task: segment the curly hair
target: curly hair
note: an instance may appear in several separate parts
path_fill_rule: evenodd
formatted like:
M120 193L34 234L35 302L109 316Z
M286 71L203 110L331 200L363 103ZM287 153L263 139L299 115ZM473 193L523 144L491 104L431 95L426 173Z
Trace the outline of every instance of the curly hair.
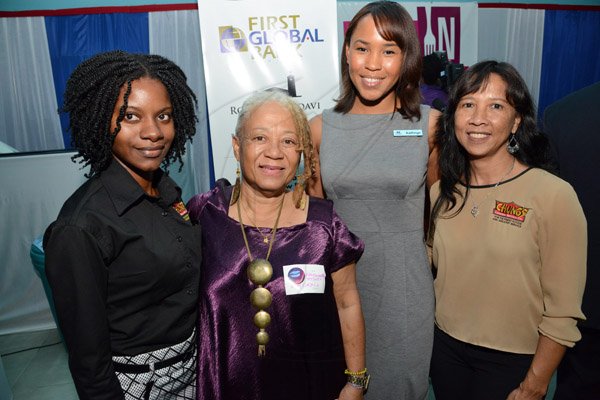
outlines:
M241 139L245 125L256 109L265 104L271 102L278 104L288 111L291 114L299 141L298 151L302 153L304 160L303 171L302 175L298 177L298 181L294 189L294 201L296 208L300 207L305 185L314 175L316 171L316 162L311 139L309 124L306 115L298 103L291 96L279 91L265 90L267 91L257 92L245 100L239 113L235 130L235 136ZM238 200L232 197L232 203Z
M506 98L509 104L514 107L521 120L515 135L519 144L519 150L514 156L517 160L527 166L540 168L553 173L556 170L548 137L538 130L536 122L536 111L532 98L525 82L516 69L508 63L490 60L477 63L465 71L451 89L446 112L438 122L436 141L439 147L440 195L434 204L431 216L431 234L436 220L442 211L448 211L454 208L458 202L457 196L462 196L457 187L458 182L470 183L471 173L469 155L457 140L455 132L455 115L460 100L465 96L477 92L486 86L492 74L498 75L506 84ZM467 184L466 192L458 208L450 217L459 213L462 209L469 194L469 188Z
M185 143L193 137L196 131L197 116L195 112L197 104L196 96L187 84L184 72L173 62L159 55L135 54L117 50L97 54L79 64L74 70L67 81L63 105L58 112L69 114L69 128L72 144L79 152L72 157L73 162L80 158L79 163L90 166L90 171L86 176L91 177L106 169L112 160L112 148L115 137L119 133L128 103L132 81L144 77L158 80L166 87L173 109L175 136L171 146L163 162L165 169L174 161L183 162L182 157L185 153ZM120 109L116 122L116 128L111 132L111 119L122 87L126 87L123 98L124 104Z
M397 111L406 119L421 118L420 106L421 98L419 83L421 78L422 60L419 41L412 18L408 12L398 3L391 1L377 1L365 5L352 19L346 31L341 56L341 93L334 110L341 113L348 113L354 104L358 92L350 77L348 62L346 51L350 44L354 32L359 22L366 16L371 15L379 34L386 40L395 42L401 50L404 56L401 68L401 75L395 86L395 93L400 102L400 107Z

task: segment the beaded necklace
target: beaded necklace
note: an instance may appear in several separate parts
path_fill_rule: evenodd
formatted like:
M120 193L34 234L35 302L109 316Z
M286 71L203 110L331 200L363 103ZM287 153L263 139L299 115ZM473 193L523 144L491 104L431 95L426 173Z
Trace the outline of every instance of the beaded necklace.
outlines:
M285 198L285 192L282 198L279 208L269 243L268 251L265 259L258 258L253 259L243 222L240 205L242 196L240 190L240 195L237 204L238 217L244 241L250 262L247 268L247 275L251 282L258 286L251 292L250 299L252 306L258 310L253 319L254 324L259 330L256 336L256 340L258 345L258 357L264 356L266 352L266 345L269 340L269 336L265 329L271 323L271 315L264 310L270 306L272 301L272 295L269 290L263 287L272 277L273 269L271 264L268 260L273 246L280 216L282 211Z

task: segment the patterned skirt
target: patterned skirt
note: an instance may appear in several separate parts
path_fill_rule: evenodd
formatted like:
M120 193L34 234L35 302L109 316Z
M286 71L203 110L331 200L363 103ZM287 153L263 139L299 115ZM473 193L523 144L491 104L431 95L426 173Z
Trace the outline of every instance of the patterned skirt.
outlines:
M159 399L183 399L196 400L196 370L197 362L196 337L194 332L189 338L182 342L169 347L133 356L112 356L115 371L123 390L126 400Z

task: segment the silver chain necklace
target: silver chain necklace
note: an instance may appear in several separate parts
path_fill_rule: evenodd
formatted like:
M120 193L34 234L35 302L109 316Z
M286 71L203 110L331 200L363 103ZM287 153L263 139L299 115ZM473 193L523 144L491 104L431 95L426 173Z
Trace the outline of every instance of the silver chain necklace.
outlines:
M493 187L483 199L478 203L473 203L473 205L470 211L470 212L474 219L478 216L479 212L479 207L488 199L491 194L495 192L495 190L504 179L508 177L513 170L515 165L515 160L517 159L513 157L513 161L510 168L500 179ZM474 176L475 180L477 179Z

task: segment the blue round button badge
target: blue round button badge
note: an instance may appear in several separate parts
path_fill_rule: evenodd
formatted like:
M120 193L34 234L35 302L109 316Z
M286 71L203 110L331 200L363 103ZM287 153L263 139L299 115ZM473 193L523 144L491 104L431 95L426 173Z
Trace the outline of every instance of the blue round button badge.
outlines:
M305 277L305 273L301 268L295 267L291 269L290 269L288 273L288 277L292 282L296 284L300 284L304 281Z

